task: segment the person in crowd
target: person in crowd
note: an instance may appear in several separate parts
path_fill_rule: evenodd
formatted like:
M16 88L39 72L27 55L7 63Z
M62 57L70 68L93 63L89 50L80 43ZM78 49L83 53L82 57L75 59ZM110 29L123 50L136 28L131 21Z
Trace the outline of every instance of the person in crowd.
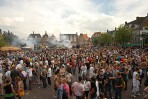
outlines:
M93 65L91 63L90 65L89 74L89 78L91 78L95 75L94 72L95 70Z
M1 70L0 71L0 95L4 96L2 95L4 94L3 91L3 74ZM0 66L1 66L1 65L0 64Z
M69 84L70 91L70 95L72 95L72 91L71 88L73 80L73 74L72 76L71 71L68 67L67 72L67 74L65 76L67 80L68 86Z
M20 76L23 82L24 88L24 90L27 90L27 73L23 70L21 68L20 72Z
M140 81L138 80L140 80L140 76L138 72L139 72L139 68L137 67L135 71L133 73L133 86L132 93L133 93L132 97L136 97L138 94L138 96L141 95L137 92L139 92Z
M27 74L29 81L29 90L32 90L32 83L33 79L32 81L33 77L33 72L32 74L33 69L30 65L29 68L27 72Z
M4 82L4 89L5 93L4 98L7 99L15 99L15 96L17 96L17 94L14 89L13 86L13 84L11 84L11 80L12 82L11 77L10 77L6 78L6 80Z
M52 75L51 64L48 69L47 73L48 85L51 85L51 79Z
M63 89L64 90L68 93L68 99L70 99L70 88L68 84L67 85L67 80L68 79L64 78L62 79Z
M119 73L118 71L117 76L115 80L115 99L122 99L122 89L123 85L122 81L123 79L120 72Z
M11 77L13 86L15 91L17 91L17 88L16 77L20 76L20 74L18 70L16 70L15 65L16 64L12 65L12 68L10 76Z
M43 69L41 73L41 76L43 87L44 88L48 87L47 86L46 75L47 77L47 71L46 66L43 66Z
M97 91L96 82L94 77L91 78L91 82L90 95L90 99L97 99Z
M11 73L10 67L9 69L8 67L5 73L5 78L10 77Z
M65 68L63 64L62 65L60 69L60 73L59 71L61 77L64 77L65 75Z
M72 66L71 71L72 69L72 74L75 74L76 69L76 65L74 60L70 60L70 65Z
M106 78L104 87L105 91L105 96L107 99L107 93L109 93L109 98L112 99L112 97L113 99L111 90L112 88L112 79L115 79L112 74L110 70L110 68L106 68L106 72L104 74L105 78Z
M144 94L144 99L147 99L148 97L148 86L144 88L144 92L147 94Z
M61 80L62 79L59 79L56 84L57 89L56 92L56 99L62 99L63 93L63 86Z
M89 93L91 86L90 81L89 81L87 76L85 76L84 82L85 94L85 98L88 99Z
M85 89L83 84L82 83L83 79L82 81L82 76L79 76L78 78L78 82L74 82L74 84L72 86L72 90L73 94L76 98L77 99L83 99L84 97L84 93Z
M24 85L22 80L23 78L18 76L16 79L17 83L17 92L18 96L17 94L18 99L21 99L22 95L23 97L24 91ZM20 93L22 94L19 94Z
M102 68L101 70L100 68L99 73L96 78L99 84L99 91L104 93L104 86L106 78L105 78Z
M81 69L81 75L83 78L84 80L84 76L85 77L87 72L87 68L85 64L82 64Z

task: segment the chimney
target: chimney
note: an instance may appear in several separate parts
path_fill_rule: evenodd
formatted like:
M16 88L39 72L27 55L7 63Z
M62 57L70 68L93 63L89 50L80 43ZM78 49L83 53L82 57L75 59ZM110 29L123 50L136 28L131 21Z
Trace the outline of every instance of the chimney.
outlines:
M117 30L115 26L115 32Z
M127 22L127 20L125 23L126 26Z
M107 29L107 34L109 32Z
M34 30L33 33L34 35Z

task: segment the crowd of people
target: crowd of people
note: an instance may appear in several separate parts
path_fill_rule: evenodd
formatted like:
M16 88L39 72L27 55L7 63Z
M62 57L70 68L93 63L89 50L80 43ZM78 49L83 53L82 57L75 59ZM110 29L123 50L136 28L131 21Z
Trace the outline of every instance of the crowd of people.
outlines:
M14 99L17 97L20 99L24 94L24 90L33 90L33 84L41 84L43 88L47 88L47 86L54 86L54 92L55 90L54 98L59 99L72 99L73 96L77 99L122 99L122 92L127 92L129 82L129 79L132 79L132 84L131 97L137 97L140 95L139 91L140 87L144 85L145 88L143 92L145 99L148 97L147 93L148 91L147 82L148 84L148 54L147 50L135 48L129 48L107 47L102 48L83 48L75 49L77 48L69 49L58 49L44 50L40 52L30 51L3 52L0 52L0 91L1 95L4 95L5 99Z

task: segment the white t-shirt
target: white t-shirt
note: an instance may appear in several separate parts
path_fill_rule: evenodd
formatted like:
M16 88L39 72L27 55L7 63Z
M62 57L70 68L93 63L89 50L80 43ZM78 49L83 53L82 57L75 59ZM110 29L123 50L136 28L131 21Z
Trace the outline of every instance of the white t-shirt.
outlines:
M90 67L89 72L92 73L94 72L94 67Z
M133 76L133 81L137 81L137 78L139 75L137 71L134 71Z
M29 68L27 72L29 77L32 77L33 76L32 72L32 68L30 68L30 70Z
M85 91L89 91L90 89L90 82L88 81L84 81L84 85Z
M6 77L10 77L11 73L11 71L9 69L5 74Z
M86 73L87 69L86 65L84 66L82 66L81 69L83 73Z
M19 63L16 67L16 71L17 69L21 69L22 67L21 63L20 65Z
M48 62L49 61L45 60L45 65L48 66Z
M140 77L142 74L142 69L140 69Z
M97 98L99 95L99 86L98 81L96 81L97 93Z
M22 66L23 64L23 60L20 60L20 62L19 62Z
M52 73L51 68L48 68L47 77L51 77L52 75Z
M85 91L84 85L80 83L76 82L71 86L74 88L74 92L76 96L82 96L84 91Z
M24 71L22 71L23 76L26 77L27 75L28 74Z

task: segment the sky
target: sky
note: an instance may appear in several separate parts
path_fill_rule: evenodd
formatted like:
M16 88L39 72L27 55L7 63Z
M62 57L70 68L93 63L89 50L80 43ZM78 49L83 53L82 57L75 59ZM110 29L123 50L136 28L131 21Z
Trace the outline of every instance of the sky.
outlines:
M89 37L90 36L95 32L105 32L108 30L112 30L120 25L125 23L125 21L129 22L136 19L137 16L146 16L148 12L148 0L0 0L0 29L7 31L8 30L12 32L21 38L27 38L33 31L36 33L40 33L41 35L45 34L45 31L47 31L47 34L51 35L54 34L57 38L61 32L63 34L70 34L78 32L78 34L83 33L87 33Z

